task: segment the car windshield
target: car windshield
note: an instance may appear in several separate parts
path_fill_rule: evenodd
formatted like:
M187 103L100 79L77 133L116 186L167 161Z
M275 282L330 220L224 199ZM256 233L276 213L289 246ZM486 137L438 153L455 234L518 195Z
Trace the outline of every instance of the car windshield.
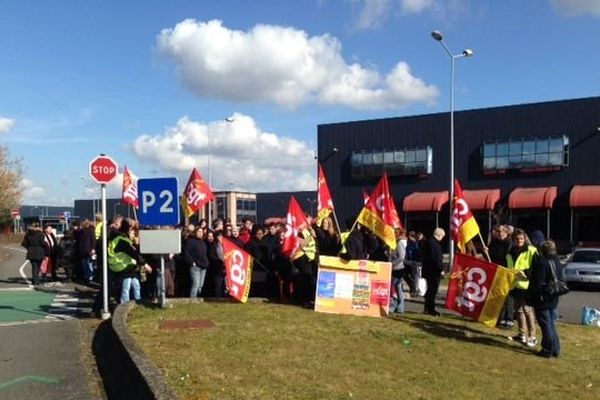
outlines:
M587 263L600 263L600 251L593 251L589 250L589 251L585 250L587 251L576 251L573 256L572 262Z

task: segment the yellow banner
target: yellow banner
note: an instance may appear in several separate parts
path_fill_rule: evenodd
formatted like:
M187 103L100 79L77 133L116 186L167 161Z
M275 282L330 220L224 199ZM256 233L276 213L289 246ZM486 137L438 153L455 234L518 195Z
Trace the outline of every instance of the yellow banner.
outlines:
M349 260L351 261L344 260L338 257L328 256L319 256L319 264L331 268L340 269L354 271L366 271L368 272L379 273L381 263L365 260Z
M378 215L374 213L370 210L368 208L364 207L356 220L360 223L369 229L382 240L386 245L392 249L392 250L396 248L397 244L393 227L385 223Z

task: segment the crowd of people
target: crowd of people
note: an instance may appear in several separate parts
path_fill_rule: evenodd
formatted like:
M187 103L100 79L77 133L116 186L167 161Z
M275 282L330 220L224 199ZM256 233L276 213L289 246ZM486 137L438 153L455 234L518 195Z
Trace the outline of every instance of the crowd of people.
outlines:
M428 239L423 233L396 229L397 246L393 251L379 238L350 218L346 222L346 231L340 233L331 218L327 217L318 225L306 214L307 224L299 233L299 245L291 256L282 252L286 226L282 223L257 224L245 218L240 226L232 225L229 220L215 219L210 226L205 219L182 228L182 253L165 255L139 254L139 226L137 222L115 215L107 228L109 278L111 297L117 302L156 300L160 293L162 280L160 274L161 258L165 266L165 292L167 297L223 297L227 295L223 244L223 237L247 251L254 259L250 296L266 298L310 307L314 306L319 255L336 256L348 260L390 261L392 265L390 312L404 313L404 284L412 297L420 295L421 277L427 282L423 313L436 316L435 301L441 278L446 270L443 262L441 242L445 236L444 229L436 228ZM484 248L493 263L518 271L518 277L505 303L498 322L498 328L511 329L516 319L519 333L509 338L531 348L537 347L536 321L542 332L541 355L551 357L560 355L560 345L554 323L558 317L557 309L558 297L541 299L540 292L553 274L560 275L560 263L556 254L556 246L539 231L531 232L531 238L521 229L514 229L507 225L494 226L491 241ZM57 280L57 268L63 268L67 281L75 280L87 283L100 282L102 215L94 222L85 220L77 224L58 241L48 225L42 229L37 223L31 226L23 241L32 269L32 283L36 285ZM99 297L95 308L100 309Z

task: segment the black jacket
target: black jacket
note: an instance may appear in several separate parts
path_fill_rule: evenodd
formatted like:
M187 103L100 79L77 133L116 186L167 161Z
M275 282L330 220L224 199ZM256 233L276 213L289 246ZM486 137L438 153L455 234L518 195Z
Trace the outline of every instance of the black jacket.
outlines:
M26 234L21 245L27 249L26 259L36 261L41 261L46 255L44 242L45 238L44 233L40 230L29 230Z
M535 308L540 310L553 309L557 307L559 298L557 297L543 302L540 298L544 286L548 283L552 281L552 275L551 271L550 260L554 260L556 278L560 277L560 259L555 255L547 258L542 256L537 257L536 261L531 266L528 274L529 280L529 284L527 292L530 304Z
M340 241L338 235L331 235L319 227L315 227L315 231L318 250L320 255L329 256L336 256L340 250Z
M365 260L368 256L367 249L365 245L365 240L363 232L359 230L353 230L348 237L345 244L346 249L346 253L341 253L340 258L347 260Z
M195 237L189 237L184 242L183 255L186 266L191 267L195 264L198 268L204 269L208 268L209 264L206 242Z
M509 239L501 240L493 238L489 245L489 254L492 262L499 265L506 267L507 262L506 257L511 247L511 243Z
M444 266L443 265L442 250L440 242L434 238L430 236L426 241L422 251L422 275L426 278L438 278L443 270Z

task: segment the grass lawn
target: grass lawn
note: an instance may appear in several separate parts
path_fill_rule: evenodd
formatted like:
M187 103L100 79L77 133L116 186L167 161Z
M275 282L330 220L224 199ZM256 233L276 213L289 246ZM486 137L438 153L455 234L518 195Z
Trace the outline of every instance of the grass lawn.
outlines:
M432 317L408 313L396 318L372 318L323 314L291 306L268 304L203 303L199 304L176 305L171 309L136 308L130 317L129 328L144 350L163 372L171 386L182 399L512 399L600 399L600 328L559 324L563 353L559 359L544 359L534 356L531 350L508 341L506 337L510 332L489 329L482 325L451 317ZM158 329L159 320L210 319L217 326L212 328L168 331Z

